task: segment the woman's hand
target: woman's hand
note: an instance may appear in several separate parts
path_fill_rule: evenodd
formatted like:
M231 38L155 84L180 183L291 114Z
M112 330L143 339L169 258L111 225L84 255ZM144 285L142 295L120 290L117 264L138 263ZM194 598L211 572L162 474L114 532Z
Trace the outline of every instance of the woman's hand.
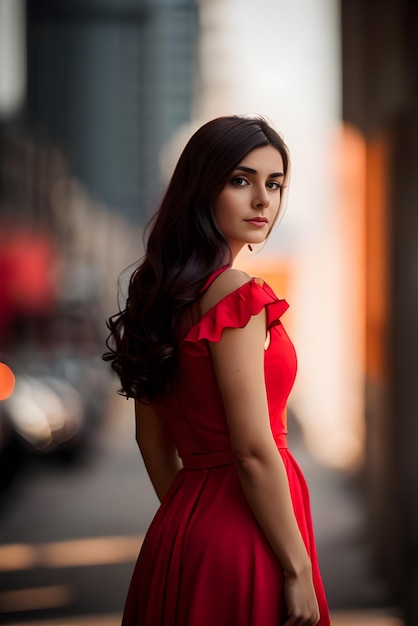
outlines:
M315 626L319 621L320 617L318 605L312 579L311 568L309 568L297 575L289 576L285 575L285 596L288 613L288 617L283 626Z

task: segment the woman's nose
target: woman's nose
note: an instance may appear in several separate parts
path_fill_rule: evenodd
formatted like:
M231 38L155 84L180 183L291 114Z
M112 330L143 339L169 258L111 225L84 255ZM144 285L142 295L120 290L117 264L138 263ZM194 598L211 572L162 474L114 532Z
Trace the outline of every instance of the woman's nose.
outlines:
M252 207L255 209L263 208L267 208L269 206L270 202L268 194L264 186L262 189L256 189L252 199Z

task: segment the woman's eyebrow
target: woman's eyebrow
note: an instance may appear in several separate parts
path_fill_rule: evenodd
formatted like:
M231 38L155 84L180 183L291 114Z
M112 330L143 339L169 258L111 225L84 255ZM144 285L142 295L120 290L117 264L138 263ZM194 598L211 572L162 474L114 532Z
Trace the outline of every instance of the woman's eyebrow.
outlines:
M240 165L236 167L234 171L238 170L253 174L257 174L257 170L250 168L249 167ZM277 172L269 174L269 177L282 177L285 175L284 174L280 172Z

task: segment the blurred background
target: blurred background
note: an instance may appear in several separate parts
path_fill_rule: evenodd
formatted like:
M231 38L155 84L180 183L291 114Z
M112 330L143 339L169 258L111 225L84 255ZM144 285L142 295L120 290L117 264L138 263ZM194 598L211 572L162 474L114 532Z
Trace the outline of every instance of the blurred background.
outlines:
M143 255L143 228L155 210L178 155L194 129L215 116L239 113L260 113L270 118L289 146L292 159L292 178L286 214L264 249L242 255L240 267L265 278L291 305L284 321L299 354L299 373L289 407L291 446L309 480L321 565L335 626L418 626L418 392L418 4L412 0L257 0L0 0L0 624L117 626L141 538L158 506L134 442L133 406L116 395L117 383L101 360L106 334L105 318L116 312L118 275Z

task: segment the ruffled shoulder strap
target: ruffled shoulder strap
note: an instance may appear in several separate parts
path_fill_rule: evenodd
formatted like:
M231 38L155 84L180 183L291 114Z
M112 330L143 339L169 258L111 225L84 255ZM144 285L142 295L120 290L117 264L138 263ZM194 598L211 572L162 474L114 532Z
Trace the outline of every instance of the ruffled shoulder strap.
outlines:
M290 305L283 299L279 299L265 281L259 278L251 278L250 280L228 294L212 307L201 317L200 321L190 329L183 341L184 348L188 351L194 352L193 345L205 340L216 342L220 341L224 328L242 328L246 326L252 316L257 315L264 307L266 311L266 320L267 329L280 323L280 318Z

